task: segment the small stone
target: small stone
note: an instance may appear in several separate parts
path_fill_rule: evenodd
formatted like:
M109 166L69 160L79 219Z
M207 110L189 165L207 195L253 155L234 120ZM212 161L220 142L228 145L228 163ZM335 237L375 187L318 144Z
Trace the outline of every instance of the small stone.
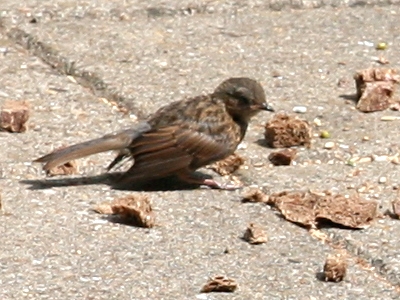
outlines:
M293 107L293 112L298 113L306 113L307 111L307 107L303 106L297 106Z
M371 139L367 136L364 136L362 139L362 141L368 141Z
M314 125L318 127L322 126L322 122L319 118L315 118L313 121Z
M327 142L326 144L325 142L324 148L330 150L328 149L333 149L335 147L335 143L333 142Z
M379 178L378 182L381 184L383 184L387 182L387 178L383 176Z
M372 157L368 156L370 157L363 157L358 160L359 163L365 163L370 162L372 161Z
M384 121L391 121L400 120L400 117L396 116L384 116L379 120Z
M398 165L400 164L400 160L398 155L394 156L391 158L391 163Z
M260 168L264 166L264 163L260 161L258 162L254 162L253 165L255 168Z
M374 161L379 162L384 162L388 161L388 156L384 155L381 156L377 155L373 155L372 158Z

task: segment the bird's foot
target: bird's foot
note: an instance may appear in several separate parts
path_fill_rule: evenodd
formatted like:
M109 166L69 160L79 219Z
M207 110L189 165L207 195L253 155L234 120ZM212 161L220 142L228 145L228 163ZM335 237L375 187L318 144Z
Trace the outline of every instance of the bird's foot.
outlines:
M240 183L220 183L216 181L210 176L202 174L185 172L178 175L178 176L181 180L186 182L188 183L206 186L210 188L216 189L227 190L234 190L242 188L244 186Z
M204 179L202 183L202 184L207 186L211 188L225 190L235 190L240 189L244 186L240 184L228 183L224 183L222 184L212 179Z

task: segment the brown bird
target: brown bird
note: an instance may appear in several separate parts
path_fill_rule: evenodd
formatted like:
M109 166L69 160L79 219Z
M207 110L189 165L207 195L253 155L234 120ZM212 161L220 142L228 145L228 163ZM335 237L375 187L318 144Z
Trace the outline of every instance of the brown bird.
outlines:
M200 96L185 100L174 102L161 108L146 122L142 122L130 129L61 149L35 160L37 162L44 162L44 170L49 170L71 160L110 150L120 150L119 154L109 166L108 170L125 158L132 158L134 162L131 168L118 179L119 183L133 183L153 180L174 175L187 182L206 185L213 188L232 189L236 186L222 185L211 179L200 178L193 173L196 169L227 157L233 153L245 135L250 119L261 110L273 111L272 107L267 104L263 88L257 81L247 78L230 78L219 85L212 94Z

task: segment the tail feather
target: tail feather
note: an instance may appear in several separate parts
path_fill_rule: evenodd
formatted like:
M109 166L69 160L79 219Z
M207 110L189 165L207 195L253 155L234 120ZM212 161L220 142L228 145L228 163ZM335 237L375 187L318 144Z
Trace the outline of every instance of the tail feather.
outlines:
M143 133L150 130L151 128L149 124L144 122L145 123L140 123L132 129L126 130L119 133L106 135L100 138L73 145L56 151L35 160L35 162L39 162L46 163L43 168L44 170L48 170L72 160L107 151L116 150L120 150L128 147L131 143Z

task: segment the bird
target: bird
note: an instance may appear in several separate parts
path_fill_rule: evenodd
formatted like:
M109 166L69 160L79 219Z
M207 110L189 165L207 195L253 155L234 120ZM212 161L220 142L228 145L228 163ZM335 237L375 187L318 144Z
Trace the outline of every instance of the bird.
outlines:
M238 186L220 183L211 178L201 178L194 172L199 168L225 158L234 153L237 147L244 138L250 119L261 111L275 111L267 102L264 89L258 81L245 77L232 77L224 81L211 93L173 102L162 107L146 120L135 124L132 128L57 150L34 161L44 163L43 169L47 171L72 160L107 151L116 150L120 152L108 167L108 172L117 164L127 158L133 160L133 164L117 181L123 184L146 182L170 176L176 176L181 180L188 183L207 186L211 188L231 190Z

